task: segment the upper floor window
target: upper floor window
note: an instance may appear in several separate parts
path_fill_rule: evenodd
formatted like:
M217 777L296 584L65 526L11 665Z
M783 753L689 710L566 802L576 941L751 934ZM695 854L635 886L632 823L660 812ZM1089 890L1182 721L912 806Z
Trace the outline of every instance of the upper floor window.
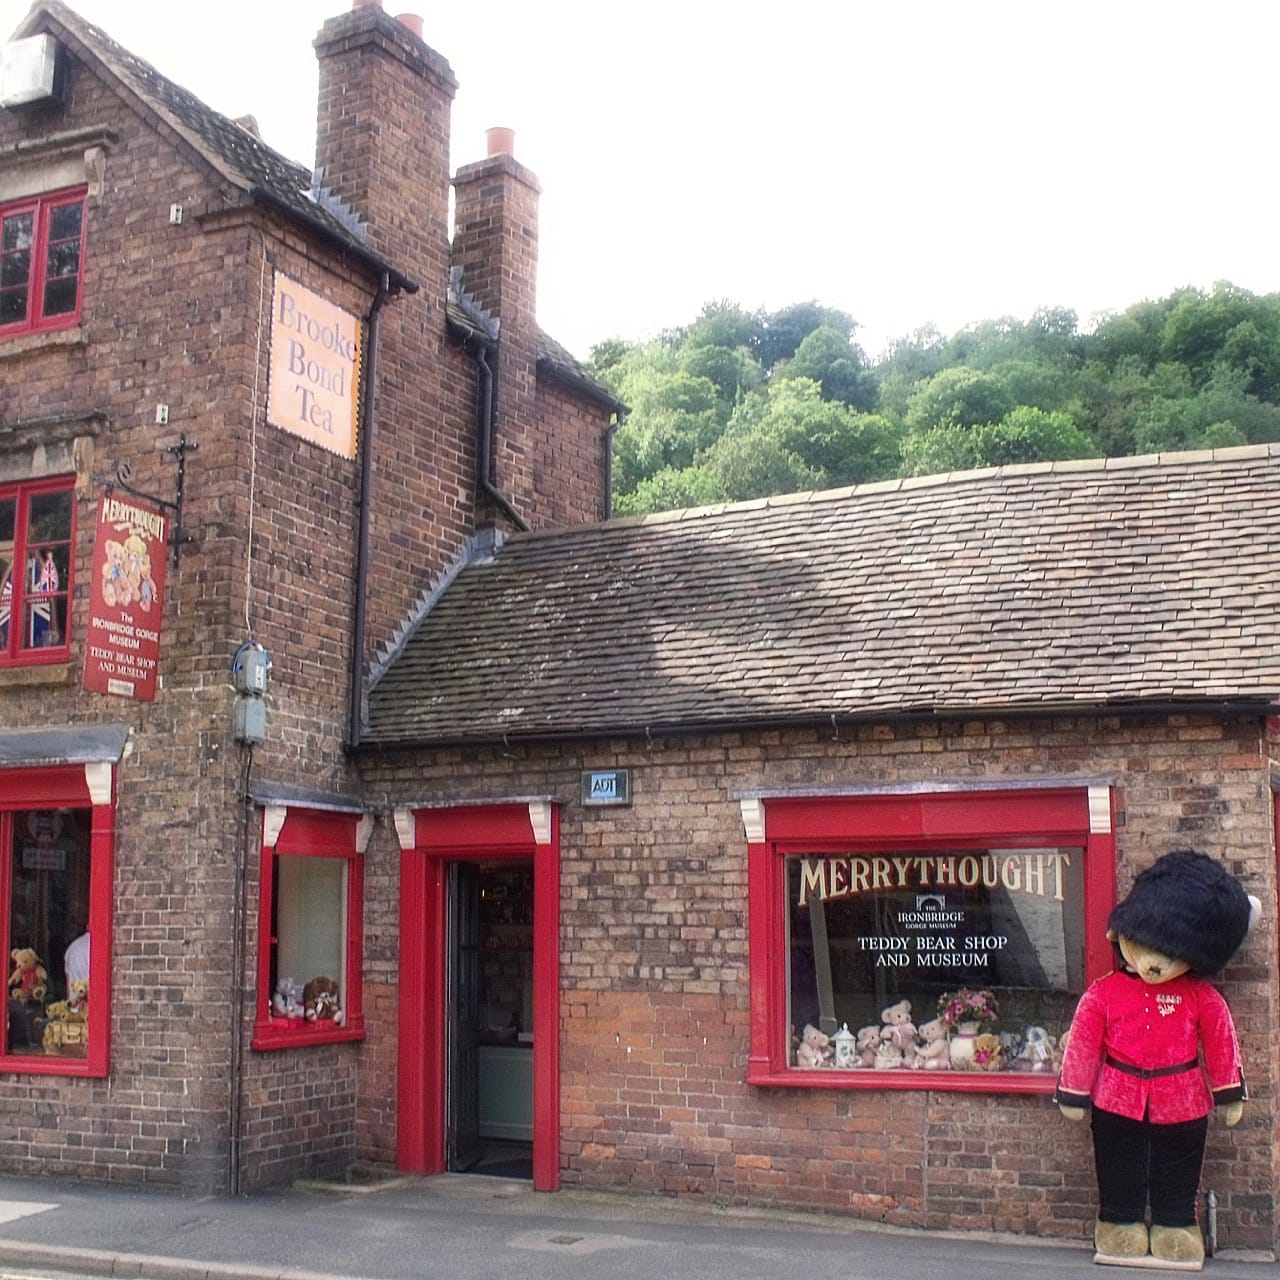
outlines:
M85 189L80 189L18 200L0 207L0 336L65 328L79 323L85 227Z
M73 477L0 487L0 666L50 661L66 661L69 655L67 628L71 584L74 513Z

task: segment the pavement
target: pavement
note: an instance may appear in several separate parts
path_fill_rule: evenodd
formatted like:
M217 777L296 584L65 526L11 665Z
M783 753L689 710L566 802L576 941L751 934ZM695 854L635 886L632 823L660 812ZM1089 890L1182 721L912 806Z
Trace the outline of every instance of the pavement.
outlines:
M83 1277L136 1277L169 1280L506 1280L775 1280L890 1280L942 1276L949 1280L986 1280L1012 1273L1020 1280L1061 1280L1098 1274L1087 1242L898 1230L831 1215L742 1210L670 1198L576 1190L537 1194L528 1182L471 1174L387 1178L347 1183L304 1182L239 1198L183 1196L169 1191L0 1176L0 1273L7 1277L70 1272ZM1222 1250L1206 1261L1204 1274L1218 1280L1267 1280L1272 1257Z

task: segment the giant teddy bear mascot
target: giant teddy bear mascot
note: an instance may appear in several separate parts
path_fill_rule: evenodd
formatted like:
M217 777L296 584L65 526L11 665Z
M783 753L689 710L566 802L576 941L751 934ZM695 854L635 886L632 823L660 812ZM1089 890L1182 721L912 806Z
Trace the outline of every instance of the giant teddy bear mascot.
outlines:
M1118 949L1117 970L1092 984L1081 998L1070 1029L1055 1098L1067 1119L1082 1120L1090 1103L1099 1203L1095 1233L1096 1261L1122 1265L1170 1265L1183 1269L1200 1269L1205 1248L1195 1216L1209 1113L1222 1105L1227 1126L1238 1123L1246 1096L1237 1039L1226 1000L1206 979L1224 967L1242 943L1261 906L1217 861L1188 849L1165 854L1137 877L1129 894L1111 913L1106 932Z

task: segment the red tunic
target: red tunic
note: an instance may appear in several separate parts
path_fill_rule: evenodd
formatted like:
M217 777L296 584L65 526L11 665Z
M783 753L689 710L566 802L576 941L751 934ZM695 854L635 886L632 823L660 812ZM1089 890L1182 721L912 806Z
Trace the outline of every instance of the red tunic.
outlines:
M1164 984L1149 985L1132 973L1120 971L1094 982L1081 997L1070 1030L1054 1100L1066 1106L1094 1106L1128 1118L1167 1125L1206 1116L1217 1105L1245 1098L1240 1053L1230 1012L1221 994L1205 980L1185 974ZM1195 1068L1153 1076L1140 1073L1195 1063ZM1134 1069L1128 1072L1107 1062L1108 1058Z

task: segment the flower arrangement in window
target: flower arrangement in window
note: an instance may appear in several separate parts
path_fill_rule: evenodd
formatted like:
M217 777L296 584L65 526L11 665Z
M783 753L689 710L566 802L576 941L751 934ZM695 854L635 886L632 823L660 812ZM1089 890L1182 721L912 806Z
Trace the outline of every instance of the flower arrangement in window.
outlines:
M999 1005L990 989L975 990L965 987L956 991L944 993L938 1000L938 1016L948 1029L967 1034L975 1034L992 1031L999 1025Z

